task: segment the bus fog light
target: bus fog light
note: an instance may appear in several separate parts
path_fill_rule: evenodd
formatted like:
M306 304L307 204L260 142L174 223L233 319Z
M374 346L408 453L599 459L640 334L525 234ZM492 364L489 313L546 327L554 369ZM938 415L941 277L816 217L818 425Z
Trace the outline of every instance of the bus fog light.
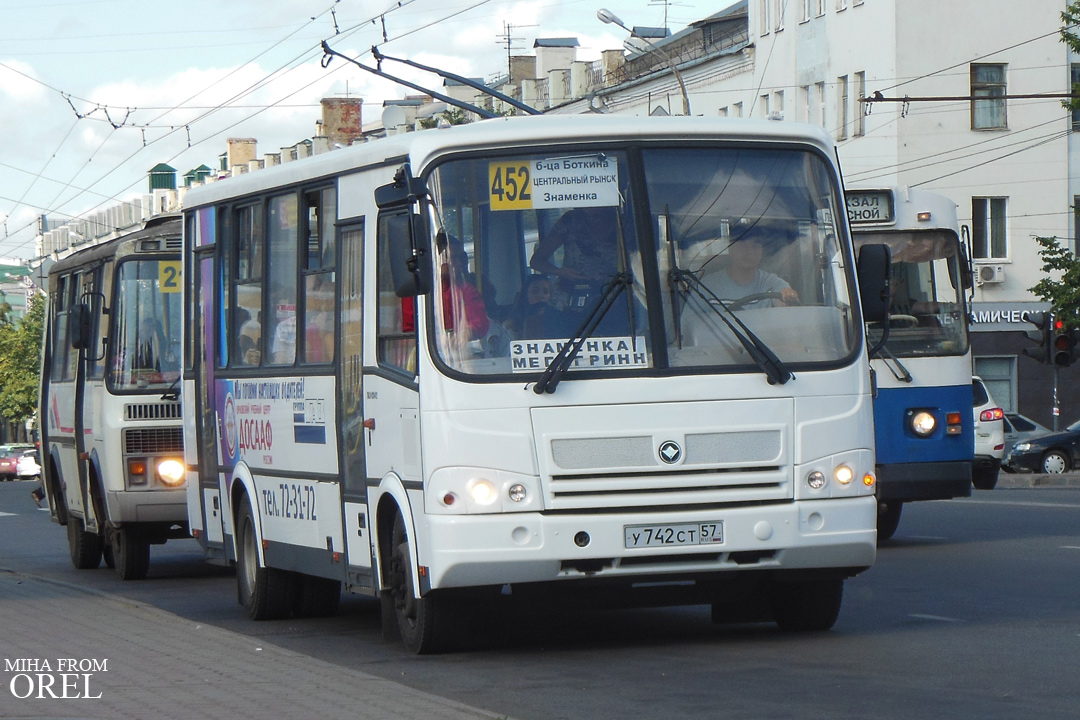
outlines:
M183 463L174 459L167 459L158 463L157 468L157 474L159 479L167 486L174 487L183 483L185 478L185 469Z
M526 488L520 484L515 484L510 487L508 493L510 500L516 503L519 503L525 500L527 496Z
M842 485L847 485L852 481L854 474L850 467L844 465L840 465L835 469L834 474L836 481Z
M914 434L920 437L927 437L931 435L936 427L936 420L930 412L924 411L920 411L909 414L909 424L911 429Z
M807 482L808 486L814 489L821 489L826 484L826 479L823 473L819 471L812 471L807 477Z
M492 483L485 479L473 479L468 486L468 491L473 502L479 505L488 505L492 503L496 500L496 494L495 489Z

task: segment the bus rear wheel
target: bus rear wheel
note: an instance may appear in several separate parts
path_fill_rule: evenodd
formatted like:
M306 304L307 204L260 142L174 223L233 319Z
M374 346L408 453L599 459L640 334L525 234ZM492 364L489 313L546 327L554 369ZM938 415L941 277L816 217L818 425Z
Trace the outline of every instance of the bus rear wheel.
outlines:
M771 605L775 622L784 631L808 632L829 630L834 624L838 617L842 601L844 579L840 577L826 577L790 582L775 582L771 590Z
M98 567L101 561L102 553L102 539L98 534L84 531L83 519L68 515L67 532L71 562L76 569L94 569Z
M126 527L114 528L111 533L110 544L116 571L121 580L141 580L147 576L150 558L150 543L138 529Z
M238 600L251 620L267 620L287 617L292 606L289 573L280 569L264 567L260 562L258 552L258 540L250 501L244 496L237 521L238 536L237 568Z
M448 599L439 597L436 592L418 598L414 589L410 542L403 517L399 513L394 520L388 578L389 592L383 594L384 614L388 614L387 602L392 604L393 612L405 648L415 654L429 654L450 650L454 644L452 635L456 627Z

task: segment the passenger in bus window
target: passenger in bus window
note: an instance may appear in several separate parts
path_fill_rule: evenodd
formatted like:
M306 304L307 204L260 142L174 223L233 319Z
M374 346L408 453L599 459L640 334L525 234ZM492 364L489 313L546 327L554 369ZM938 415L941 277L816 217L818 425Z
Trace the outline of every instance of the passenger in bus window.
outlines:
M475 284L475 278L468 270L468 255L460 241L456 238L441 232L437 241L442 261L440 272L442 295L444 329L461 335L461 329L466 328L470 331L464 334L464 341L484 338L488 332L490 324L483 298Z
M257 311L257 317L253 318L248 310L242 307L237 309L237 320L240 325L238 344L240 364L250 366L254 366L260 363L260 352L257 347L261 333L261 311Z
M526 279L514 302L505 325L515 339L534 339L548 337L546 327L552 307L550 303L553 292L552 281L546 275L530 275Z
M598 293L602 285L619 271L618 219L615 207L589 207L571 209L560 217L538 243L530 261L530 266L538 272L558 277L559 305L585 307L587 297ZM560 247L563 251L561 266L554 263L555 256Z
M729 264L722 270L702 277L702 281L718 298L727 303L734 303L737 307L762 308L798 304L799 296L787 281L774 273L761 269L768 237L767 230L752 227L735 236L728 248Z
M164 333L160 323L153 318L148 316L140 321L136 338L136 346L135 359L133 368L139 370L161 370L163 360L167 360L165 353L166 344L164 338Z

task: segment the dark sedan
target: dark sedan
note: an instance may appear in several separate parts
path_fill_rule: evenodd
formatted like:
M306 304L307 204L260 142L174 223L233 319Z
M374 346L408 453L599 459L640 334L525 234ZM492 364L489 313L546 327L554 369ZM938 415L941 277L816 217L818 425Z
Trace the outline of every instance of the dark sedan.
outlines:
M1004 461L1013 471L1055 474L1068 472L1080 465L1080 420L1068 426L1065 430L1027 439L1017 443L1012 449Z

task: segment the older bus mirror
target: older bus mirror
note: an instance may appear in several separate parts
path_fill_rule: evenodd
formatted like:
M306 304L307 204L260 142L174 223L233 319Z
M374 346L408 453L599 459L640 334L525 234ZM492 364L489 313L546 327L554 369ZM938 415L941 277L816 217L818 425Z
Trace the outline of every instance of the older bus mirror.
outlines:
M88 350L93 346L91 314L90 306L85 303L80 303L73 306L70 311L68 324L71 347L75 349Z
M388 256L396 296L404 298L427 294L431 287L431 265L426 248L420 239L424 236L422 219L410 213L396 213L382 217L383 228Z
M858 255L857 268L863 317L865 322L884 322L888 316L889 302L889 279L891 263L891 253L887 244L869 244L862 247Z

